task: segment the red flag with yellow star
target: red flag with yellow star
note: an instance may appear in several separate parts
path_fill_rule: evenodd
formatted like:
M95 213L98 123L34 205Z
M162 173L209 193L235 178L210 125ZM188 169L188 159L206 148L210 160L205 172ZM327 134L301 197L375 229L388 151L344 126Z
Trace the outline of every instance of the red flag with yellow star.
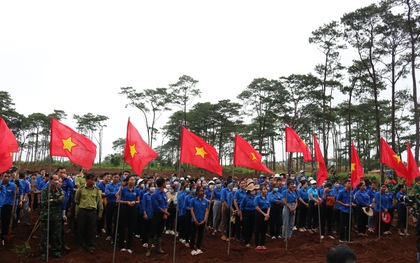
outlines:
M3 118L0 118L0 172L2 172L6 171L12 167L13 163L13 152L18 152L18 144L16 139L12 132L8 127Z
M410 144L411 143L407 142L407 171L408 169L407 178L407 185L410 186L414 179L420 175L418 165L413 155L411 149Z
M361 162L358 155L353 141L352 140L351 153L351 177L350 175L351 180L351 184L353 188L360 184L360 178L364 177L364 174Z
M322 185L324 181L328 178L328 173L324 158L321 151L320 147L316 138L316 137L315 133L313 136L314 144L315 155L314 157L316 162L318 162L317 181L317 185L320 186Z
M392 149L383 138L381 138L380 143L380 162L386 165L395 170L396 173L399 177L406 178L408 173L407 169L399 157Z
M92 165L96 156L96 145L90 140L86 137L76 132L72 129L56 120L55 118L51 118L51 130L50 153L51 156L61 156L69 158L70 161L83 167L89 169Z
M268 172L266 173L275 174L271 170L266 167L261 161L262 157L260 153L255 150L250 144L239 135L235 135L234 158L234 166L240 166L245 167L259 171Z
M127 124L127 128L126 141L124 152L124 160L131 166L135 173L141 175L143 168L152 160L154 159L159 155L143 140L138 131L132 124L129 119Z
M222 174L222 167L219 162L218 154L215 148L206 142L201 138L184 127L182 127L181 143L181 147L180 162L193 165L207 170L215 173L221 176Z
M310 162L312 159L310 151L308 147L303 141L300 137L291 127L287 126L286 127L285 131L286 143L286 152L299 152L303 153L303 158L305 162Z

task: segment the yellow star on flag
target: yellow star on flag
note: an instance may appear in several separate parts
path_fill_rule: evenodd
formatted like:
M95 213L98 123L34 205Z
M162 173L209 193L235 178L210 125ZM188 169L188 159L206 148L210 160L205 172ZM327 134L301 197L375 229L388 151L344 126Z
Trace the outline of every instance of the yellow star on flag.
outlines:
M204 147L200 147L199 149L199 147L195 147L196 151L196 155L195 153L196 156L199 155L204 159L204 157L207 153L206 151L205 153Z
M136 148L136 145L134 144L130 146L130 154L133 159L134 157L135 156L133 155L138 154L138 152Z
M72 137L71 136L67 139L62 139L63 144L63 148L64 150L68 150L71 154L72 151L72 148L77 145L78 144L76 144L72 141Z
M251 161L252 159L252 161L257 160L257 159L254 153L252 152L250 152L250 153L252 157Z
M351 163L351 171L355 171L355 163Z
M13 156L13 154L14 153L10 152L10 156Z
M399 162L400 164L401 160L397 154L393 155L393 156L396 160L398 164Z

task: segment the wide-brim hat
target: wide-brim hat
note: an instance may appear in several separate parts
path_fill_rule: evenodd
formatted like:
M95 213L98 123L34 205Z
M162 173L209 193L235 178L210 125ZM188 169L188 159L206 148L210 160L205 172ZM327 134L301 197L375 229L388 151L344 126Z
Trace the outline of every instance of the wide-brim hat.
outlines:
M362 209L365 214L370 217L373 216L374 212L373 214L373 209L372 209L369 207L363 207Z
M382 221L385 223L389 223L391 221L391 217L389 213L390 212L384 212L386 211L382 212L381 217Z
M247 191L252 191L256 188L255 187L253 183L251 183L247 185L246 190Z

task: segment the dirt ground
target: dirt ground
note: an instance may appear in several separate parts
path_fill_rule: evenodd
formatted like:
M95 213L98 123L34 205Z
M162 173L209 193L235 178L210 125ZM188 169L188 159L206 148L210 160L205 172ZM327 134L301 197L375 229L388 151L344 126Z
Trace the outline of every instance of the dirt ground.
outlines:
M212 236L210 230L206 230L202 246L203 254L196 256L191 256L190 249L178 242L176 246L176 262L256 262L260 261L267 262L326 262L326 254L329 248L339 244L338 240L331 240L327 239L320 244L318 235L312 235L307 232L303 233L295 231L286 251L284 241L267 239L267 251L258 251L253 248L247 248L242 244L235 241L231 241L230 255L227 254L228 248L228 242L220 240L220 234ZM409 231L411 235L406 238L396 235L396 228L390 228L394 235L384 236L379 240L376 236L358 237L352 233L355 242L348 244L357 254L357 262L373 263L380 262L416 262L416 237L414 233L414 226L410 225ZM112 262L113 248L109 241L105 241L105 237L94 240L96 251L92 254L79 250L75 237L71 232L66 234L66 239L72 251L63 253L63 257L59 259L51 258L50 262L88 262L93 263ZM33 226L17 225L13 241L0 249L0 263L17 262L41 262L39 250L39 239L33 238L29 241L30 246L29 255L21 256L13 250L26 241ZM173 262L173 244L174 239L172 235L163 235L163 249L168 253L164 255L159 255L152 251L150 258L145 257L146 250L139 239L134 238L133 255L126 252L121 252L117 249L114 262ZM33 224L37 217L32 216Z

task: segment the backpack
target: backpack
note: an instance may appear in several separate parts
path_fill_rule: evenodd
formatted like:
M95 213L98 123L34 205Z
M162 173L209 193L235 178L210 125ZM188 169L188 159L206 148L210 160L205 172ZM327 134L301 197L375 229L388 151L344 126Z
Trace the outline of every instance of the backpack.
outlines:
M335 197L333 196L328 196L326 197L326 201L325 203L327 207L334 207L335 203Z

